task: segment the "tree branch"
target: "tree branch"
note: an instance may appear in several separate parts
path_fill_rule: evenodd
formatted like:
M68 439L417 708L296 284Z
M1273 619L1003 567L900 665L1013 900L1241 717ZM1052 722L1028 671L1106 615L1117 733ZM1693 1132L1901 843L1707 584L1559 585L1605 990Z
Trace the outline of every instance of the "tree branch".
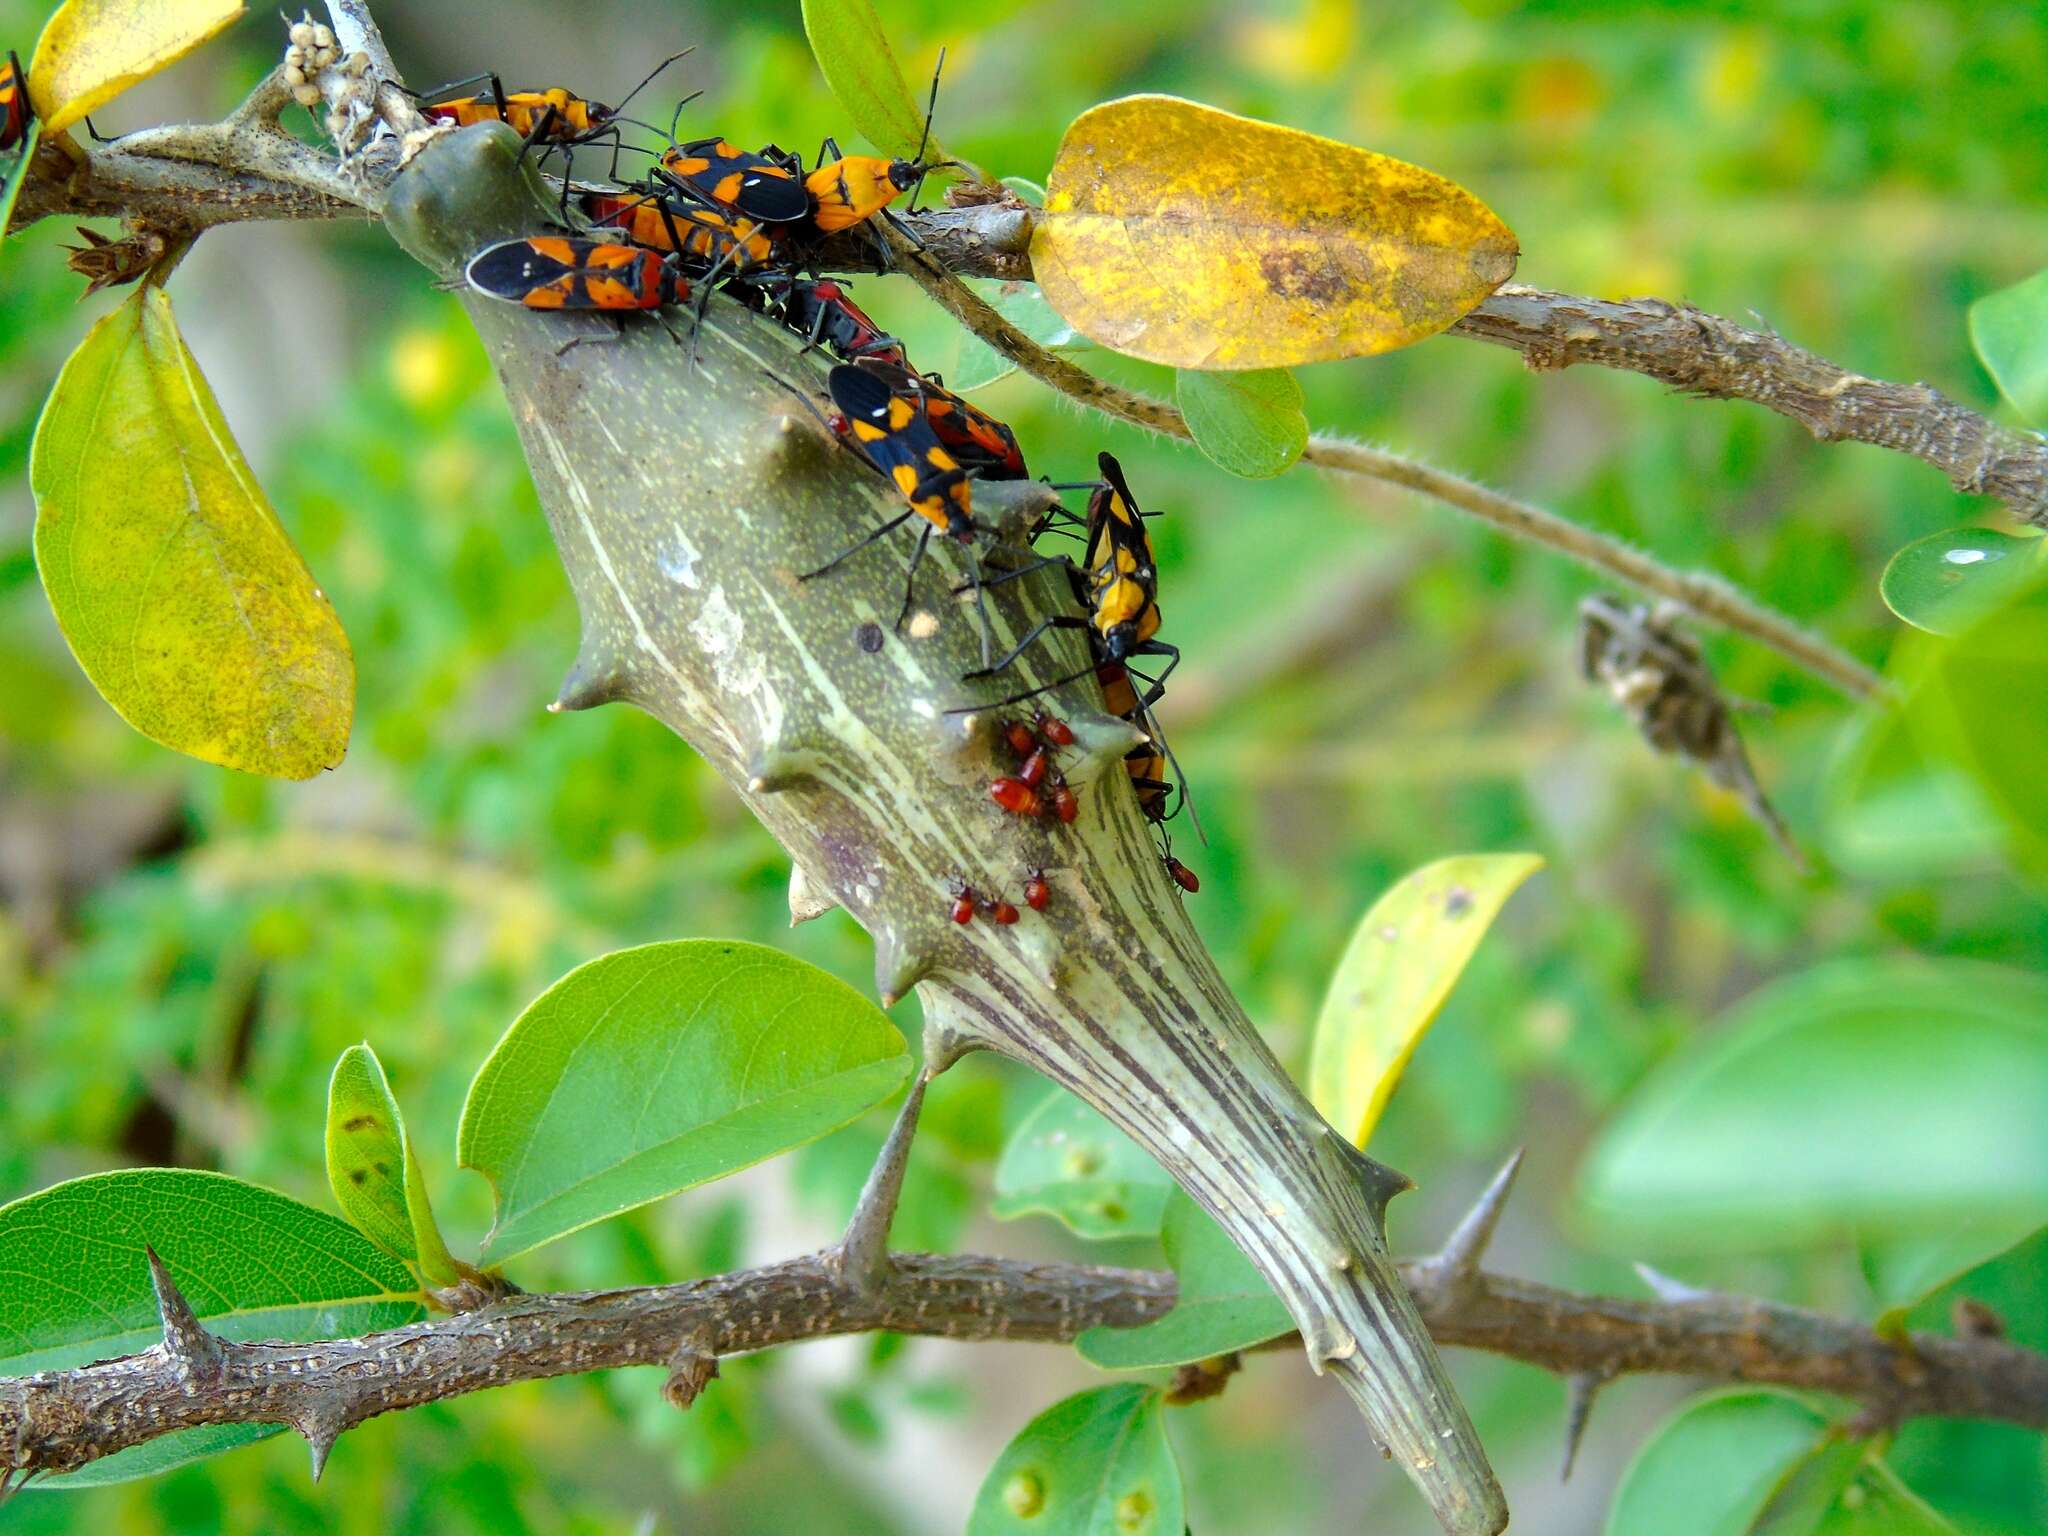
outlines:
M1455 507L1517 537L1554 549L1607 577L1677 603L1701 619L1744 635L1770 648L1854 698L1868 697L1883 688L1882 678L1866 665L1712 574L1670 568L1633 546L1451 473L1406 458L1335 437L1311 436L1302 459L1318 466L1398 484ZM1192 435L1178 407L1103 380L1039 345L966 287L952 270L893 231L887 231L894 262L975 335L1042 382L1088 406L1166 435L1190 441Z
M2002 426L1923 384L1901 385L1853 373L1779 337L1695 308L1652 298L1609 301L1508 284L1445 333L1510 347L1536 372L1590 364L1639 373L1703 398L1748 400L1799 422L1821 441L1855 441L1916 457L1942 471L1958 492L1996 497L2019 519L2048 528L2048 439ZM190 231L250 219L311 219L375 216L332 160L272 130L260 168L204 153L217 129L172 128L131 135L90 153L67 174L44 175L41 159L25 186L13 223L18 229L47 216L137 217L159 228ZM1029 248L1037 211L1017 204L999 203L914 213L908 221L930 255L958 276L1030 281L1033 275ZM330 9L345 46L363 46L372 58L379 112L400 132L421 121L401 92L387 53L359 0L333 0ZM863 238L843 237L828 244L822 263L833 270L876 270L874 245Z
M1175 1297L1172 1274L966 1255L893 1254L886 1271L864 1282L830 1250L766 1267L674 1285L579 1293L521 1295L472 1312L357 1338L304 1344L231 1342L200 1335L175 1290L163 1297L167 1343L124 1358L0 1382L0 1473L60 1473L177 1430L225 1423L284 1423L307 1435L319 1460L333 1436L371 1417L506 1384L628 1366L670 1366L687 1357L708 1377L704 1359L869 1330L955 1339L1066 1343L1091 1326L1134 1327L1165 1314ZM1857 1323L1763 1300L1685 1292L1676 1300L1590 1296L1483 1272L1453 1241L1442 1255L1400 1266L1436 1341L1517 1358L1568 1377L1604 1381L1626 1373L1657 1373L1825 1391L1866 1404L1863 1422L1891 1424L1919 1416L1957 1416L2048 1428L2048 1357L1995 1339L1914 1335L1898 1344Z
M2022 520L2048 528L2048 439L2004 427L1923 384L1900 385L1855 374L1766 330L1755 330L1687 305L1651 298L1608 301L1513 284L1504 286L1446 333L1513 348L1535 372L1585 363L1644 374L1686 393L1708 398L1745 400L1797 420L1821 441L1856 441L1919 458L1942 471L1959 492L1996 497ZM1029 247L1037 211L1014 204L930 211L910 221L931 255L958 275L1024 281L1033 279Z

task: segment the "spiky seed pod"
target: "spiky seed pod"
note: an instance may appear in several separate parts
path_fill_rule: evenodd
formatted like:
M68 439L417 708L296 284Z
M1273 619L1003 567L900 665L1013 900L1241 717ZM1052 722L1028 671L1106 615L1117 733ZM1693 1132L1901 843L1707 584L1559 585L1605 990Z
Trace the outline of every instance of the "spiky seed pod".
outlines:
M1506 1524L1506 1507L1478 1441L1386 1252L1383 1206L1407 1181L1357 1152L1318 1116L1234 1000L1188 921L1120 762L1138 733L1105 712L1091 675L1060 691L1056 707L1076 738L1067 777L1088 789L1069 824L1006 813L985 790L1009 766L993 712L948 713L988 695L960 679L982 659L974 609L953 596L968 574L961 550L937 540L912 592L911 621L896 631L907 543L879 542L820 580L800 580L901 508L882 484L797 406L778 378L818 395L818 366L793 335L719 297L694 348L677 345L658 323L566 317L473 297L468 307L500 377L581 611L591 675L617 675L620 695L656 715L697 748L803 867L874 937L882 996L920 989L931 1070L984 1047L1026 1062L1095 1106L1167 1168L1250 1256L1298 1321L1312 1365L1336 1374L1453 1533L1488 1536ZM535 184L510 128L489 123L431 140L392 185L385 223L405 247L447 278L482 246L545 226L554 199ZM953 880L990 890L1040 866L1058 866L1064 888L1086 896L1034 925L952 922ZM1005 649L1045 614L1075 611L1065 575L1049 570L986 593L994 642ZM977 482L975 515L1009 540L1047 505L1042 486ZM1062 631L1018 666L1006 688L1033 686L1084 668L1083 637ZM785 770L774 783L752 766L766 761Z

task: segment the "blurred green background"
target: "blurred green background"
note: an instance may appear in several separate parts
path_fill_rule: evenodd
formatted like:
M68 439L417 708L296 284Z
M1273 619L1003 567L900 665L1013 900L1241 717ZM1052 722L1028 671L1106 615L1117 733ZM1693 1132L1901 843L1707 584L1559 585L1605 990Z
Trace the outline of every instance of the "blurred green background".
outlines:
M49 220L0 256L0 1199L129 1162L217 1167L327 1205L320 1146L327 1069L346 1044L372 1041L422 1142L450 1240L481 1235L487 1192L453 1170L453 1123L471 1071L516 1011L570 965L632 941L696 935L762 939L870 987L870 945L841 914L788 930L785 858L715 779L664 730L634 712L542 713L573 651L575 617L498 393L456 307L370 227L235 228L205 238L171 287L184 328L262 480L349 630L360 675L355 739L343 768L307 786L272 785L179 760L134 736L92 693L66 653L34 577L25 458L48 383L107 298L80 304ZM1512 1146L1529 1155L1494 1263L1545 1281L1637 1293L1624 1246L1594 1247L1566 1196L1585 1146L1648 1073L1761 983L1840 957L1964 957L2039 972L2048 949L2040 895L1979 848L1838 847L1834 785L1853 711L1767 652L1707 637L1724 686L1776 707L1748 732L1760 775L1829 872L1803 881L1728 796L1646 749L1574 672L1572 622L1586 575L1397 491L1297 474L1258 484L1067 407L1016 376L978 396L1017 428L1035 471L1075 479L1106 446L1157 510L1166 633L1187 655L1162 714L1204 813L1195 919L1284 1059L1300 1064L1326 977L1364 907L1407 869L1448 852L1533 849L1550 865L1510 906L1413 1064L1373 1148L1421 1184L1393 1213L1397 1249L1432 1242ZM1042 179L1065 123L1097 100L1167 90L1406 157L1471 186L1519 232L1526 282L1603 296L1650 293L1765 322L1848 367L2000 409L1963 328L1966 305L2048 263L2048 34L2037 6L1825 1L1778 6L1129 0L1121 4L885 0L881 8L913 82L949 48L939 125L948 147L999 174ZM954 1532L1001 1444L1041 1407L1099 1377L1066 1351L859 1340L735 1364L688 1416L664 1408L653 1372L522 1387L366 1425L342 1440L318 1489L288 1438L149 1483L10 1504L0 1528L39 1532ZM1435 461L1737 582L1881 666L1901 636L1876 589L1886 556L1913 537L1998 514L1918 463L1863 447L1825 447L1756 407L1676 400L1645 380L1587 369L1535 378L1509 352L1443 339L1388 358L1304 370L1311 423ZM699 46L634 107L653 120L700 87L687 125L808 150L837 123L790 1L768 6L395 0L377 9L401 68L420 86L486 69L612 101L665 52ZM1173 1423L1197 1532L1421 1532L1429 1517L1335 1391L1278 1354ZM814 1247L842 1221L885 1123L880 1116L787 1159L570 1238L519 1267L527 1288L673 1279ZM1630 1379L1604 1396L1572 1482L1556 1480L1563 1392L1537 1370L1463 1355L1452 1361L1527 1531L1597 1529L1628 1457L1683 1386ZM1151 1263L1146 1244L1084 1246L1044 1219L997 1225L982 1215L992 1157L1043 1089L1008 1068L972 1061L936 1087L899 1241ZM2044 1529L2048 1488L2039 1436L1937 1424L1908 1430L1893 1459L1906 1479L1968 1529ZM103 133L229 109L283 43L260 14L95 119ZM1693 1257L1686 1278L1874 1316L1854 1251L1843 1242ZM927 369L945 370L958 342L907 285L868 278L858 296ZM2047 1341L2048 1260L2035 1244L1979 1279L2019 1338ZM0 0L6 38L27 53L45 7ZM1091 353L1083 361L1156 389L1164 375Z

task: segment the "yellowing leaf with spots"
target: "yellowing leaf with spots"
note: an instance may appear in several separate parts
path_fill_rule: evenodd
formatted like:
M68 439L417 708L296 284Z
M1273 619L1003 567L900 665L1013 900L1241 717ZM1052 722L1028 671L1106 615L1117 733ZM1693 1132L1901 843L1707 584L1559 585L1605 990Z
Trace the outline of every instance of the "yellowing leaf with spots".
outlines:
M1186 1528L1180 1471L1163 1425L1162 1395L1156 1388L1127 1383L1093 1389L1065 1399L1032 1420L1004 1450L982 1483L969 1518L966 1536L1180 1536Z
M1506 900L1543 862L1530 854L1487 854L1447 857L1412 872L1377 901L1359 925L1333 977L1318 1020L1311 1056L1309 1091L1315 1106L1334 1126L1363 1148L1412 1054Z
M236 21L245 12L240 0L66 0L45 26L29 68L31 102L49 134L59 133L134 85L169 66Z
M1512 274L1519 249L1514 234L1473 194L1438 175L1387 156L1172 97L1141 94L1095 107L1072 123L1059 148L1030 248L1036 276L1050 304L1083 335L1126 354L1177 367L1216 370L1272 368L1392 350L1440 332L1474 307Z
M69 646L93 685L132 726L155 741L208 762L259 774L303 780L339 762L349 740L354 682L351 652L339 621L283 530L227 429L214 397L180 336L167 295L147 284L97 324L65 365L38 424L29 471L37 508L33 547L45 590Z

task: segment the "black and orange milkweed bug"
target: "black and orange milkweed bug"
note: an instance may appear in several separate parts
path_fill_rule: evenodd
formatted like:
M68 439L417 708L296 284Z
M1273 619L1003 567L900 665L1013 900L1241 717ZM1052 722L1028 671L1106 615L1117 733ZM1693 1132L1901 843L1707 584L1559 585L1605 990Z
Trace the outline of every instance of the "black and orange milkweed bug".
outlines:
M854 227L886 209L901 196L917 187L931 170L955 163L948 161L927 162L922 158L929 143L939 81L944 62L943 49L933 79L926 121L916 157L909 159L845 155L833 138L826 139L820 149L816 168L805 178L813 227L821 234L832 234Z
M11 50L7 54L4 69L0 69L0 152L10 151L22 142L33 116L33 111L28 94L26 73L16 53Z
M1179 662L1179 648L1158 640L1157 568L1142 514L1130 492L1117 459L1105 452L1097 457L1104 479L1091 496L1087 519L1087 552L1083 564L1074 570L1077 594L1088 616L1058 615L1039 621L1004 658L967 677L988 676L1012 664L1042 635L1053 629L1076 628L1088 631L1094 656L1089 665L1042 687L999 701L1003 707L1055 690L1104 665L1126 663L1135 657L1165 657L1167 664L1156 677L1146 677L1147 691L1139 703L1148 707L1163 694L1165 679ZM989 584L1000 584L1052 564L1073 563L1056 556L987 579ZM1112 713L1128 716L1128 711L1112 707Z
M1166 867L1171 878L1185 891L1191 894L1198 893L1200 889L1200 882L1197 875L1169 852L1163 856Z
M431 121L466 127L482 122L503 121L529 141L558 145L574 145L614 133L624 107L666 69L694 50L688 48L661 61L615 108L582 98L562 86L507 92L495 73L470 78L489 82L490 93L448 97L449 86L425 93L419 111Z
M1029 478L1017 437L1010 427L944 387L939 379L918 375L916 381L923 394L927 419L940 439L958 460L985 479L993 480Z
M1051 891L1042 871L1037 871L1026 881L1023 892L1026 905L1034 911L1043 911L1049 903Z
M545 236L497 243L473 257L465 273L470 284L484 294L537 309L576 311L637 311L687 302L691 289L687 280L662 254L642 247L568 236Z
M1006 900L996 899L990 904L989 911L992 918L998 925L1012 925L1019 921L1020 914L1015 906Z
M763 223L778 224L804 221L810 210L809 194L789 157L749 153L720 138L707 138L671 148L660 156L660 169L705 200Z
M837 365L828 374L827 386L834 402L847 421L849 437L862 453L888 476L914 512L939 531L964 543L974 539L970 483L965 470L941 443L925 417L916 384L903 370L870 358L869 366Z
M845 361L869 356L902 365L905 360L901 342L884 332L850 299L843 285L829 279L797 280L790 283L782 301L781 316L785 325L813 346L824 343Z
M607 193L587 194L582 201L583 209L597 227L619 229L635 244L695 257L715 271L726 268L738 274L769 263L774 259L773 241L753 220L734 220L715 210L679 204L652 191L627 195Z
M968 474L939 441L926 419L914 381L901 367L869 357L859 366L839 363L828 372L827 389L838 414L828 417L796 386L771 374L777 383L794 394L835 434L889 481L909 508L799 579L809 581L827 573L916 515L923 520L917 547L906 572L904 598L895 623L900 631L914 602L915 580L935 531L970 546L976 535ZM988 621L978 570L971 581L981 626L982 654L987 658L990 648Z
M1084 565L1068 564L1077 596L1087 609L1087 617L1061 615L1039 622L1005 658L971 677L1002 670L1049 628L1080 628L1088 634L1091 652L1090 666L1000 702L1000 708L1069 684L1094 671L1108 711L1143 731L1147 739L1127 750L1123 763L1144 816L1162 826L1184 805L1194 814L1179 769L1151 711L1179 657L1178 649L1158 640L1157 572L1143 517L1115 457L1103 452L1097 460L1103 479L1092 490L1087 521L1087 553ZM1055 815L1070 823L1079 813L1073 791L1058 783L1048 796ZM1050 716L1040 716L1039 735L1059 745L1072 740L1072 729ZM1131 658L1163 655L1168 663L1155 678L1132 672ZM1059 557L987 579L989 584L999 583L1064 560ZM1168 852L1168 871L1186 889L1195 889L1182 880ZM1133 678L1147 684L1141 695Z
M976 907L974 894L971 888L957 882L954 891L954 897L949 914L952 922L964 926L972 922Z

